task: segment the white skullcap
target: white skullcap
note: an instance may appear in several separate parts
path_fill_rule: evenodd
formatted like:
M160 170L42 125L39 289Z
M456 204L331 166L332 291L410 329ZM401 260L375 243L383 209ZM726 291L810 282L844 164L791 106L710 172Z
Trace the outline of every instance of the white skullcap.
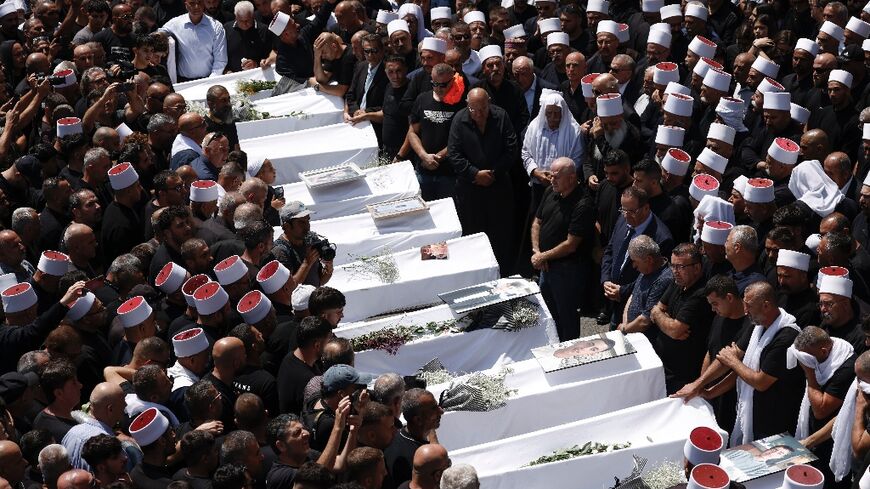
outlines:
M607 117L621 115L624 113L624 108L623 110L621 95L617 93L613 94L605 94L596 98L596 114L600 117Z
M708 139L714 139L730 145L733 145L736 134L736 130L728 125L714 122L710 126L707 136Z
M719 181L711 175L703 173L693 176L689 191L691 197L699 202L704 199L704 195L717 196L720 185Z
M754 69L759 72L766 76L774 79L777 77L780 67L778 64L766 58L760 56L755 59L751 66L751 69Z
M421 49L446 54L447 48L447 42L442 39L430 36L423 39L421 43Z
M668 96L663 107L664 111L678 116L687 117L691 117L693 106L693 97L677 93L673 93Z
M776 266L783 266L804 271L809 271L810 255L792 250L781 249L779 251Z
M763 103L763 109L768 110L791 111L791 94L788 92L779 92L777 93L765 93Z
M596 34L600 34L604 33L611 34L619 39L619 33L620 31L619 24L611 20L602 20L598 22L597 27Z
M610 5L609 1L605 0L588 0L586 12L595 12L605 14L609 14L609 9Z
M480 11L474 10L475 11L470 11L463 16L463 20L466 24L470 24L474 22L479 22L486 23L484 14Z
M124 162L116 165L109 169L108 174L110 184L113 190L120 190L128 188L137 182L139 178L138 174L129 162Z
M654 66L653 81L655 85L668 85L669 82L679 82L679 77L678 64L671 62L660 62Z
M790 139L779 137L774 139L773 143L768 147L768 155L775 160L783 164L790 165L796 164L799 156L800 149L799 145Z
M832 81L840 83L850 89L852 88L853 79L853 75L847 71L838 69L833 69L830 73L828 80L829 82Z
M775 197L773 181L765 178L752 178L747 181L745 187L743 194L744 199L748 202L761 204L773 202Z
M677 94L688 96L691 96L691 89L677 82L672 81L667 84L664 92L666 95Z
M715 90L723 92L728 92L731 82L732 77L729 73L715 69L709 69L703 78L702 85L704 85Z
M708 11L706 7L702 4L693 2L686 3L685 12L685 16L690 16L698 18L704 21L706 21L708 17Z
M724 446L724 441L722 437L715 429L707 427L696 427L691 432L684 445L684 449L683 453L686 460L693 465L706 464L719 464L719 455Z
M283 12L278 11L275 15L271 21L269 27L270 31L277 36L281 35L288 24L290 20L290 16Z
M398 13L384 10L379 10L377 14L376 21L377 23L385 25L394 20L398 19ZM439 17L435 17L435 11L439 8L432 8L432 18L435 19Z
M824 21L820 29L820 32L824 32L830 36L837 40L841 43L843 43L845 39L844 33L844 29L830 21Z
M406 21L402 19L397 19L390 22L387 25L388 36L392 36L393 33L401 31L405 32L410 34L410 30L408 25Z
M556 18L549 18L538 21L540 34L544 34L552 32L557 32L561 30L561 25L560 20L557 16Z
M685 133L685 129L677 126L658 125L657 131L655 139L655 143L673 147L682 147Z
M797 122L802 125L807 123L811 112L807 109L795 103L790 103L790 114L791 118Z
M720 174L724 173L728 163L728 159L708 148L704 148L696 160L708 168Z
M518 24L505 29L504 29L503 33L506 40L511 39L526 37L527 35L522 24Z
M672 40L672 36L669 31L665 31L658 29L650 29L648 36L647 43L657 44L666 48L670 48Z
M642 0L642 12L647 13L659 13L661 8L664 7L664 0Z
M819 288L819 294L826 293L851 298L852 296L853 283L851 279L839 276L825 275L821 280Z
M795 50L800 49L805 51L809 53L814 57L818 55L819 49L818 44L814 41L810 39L806 38L799 38L795 47Z
M700 57L713 58L715 57L717 47L716 43L703 36L697 35L689 44L688 49Z
M701 234L701 241L714 245L723 246L725 243L730 232L733 227L733 224L723 221L706 221L703 226Z
M547 47L554 45L562 45L569 46L570 42L569 35L564 32L551 32L547 37Z
M307 310L309 306L309 299L311 294L316 288L307 284L299 284L291 296L291 301L292 309L296 312Z
M662 20L664 20L675 17L682 17L682 13L681 6L678 4L664 5L660 10L660 16Z
M846 29L852 32L865 39L867 39L870 34L870 24L860 19L855 17L851 17L846 26Z

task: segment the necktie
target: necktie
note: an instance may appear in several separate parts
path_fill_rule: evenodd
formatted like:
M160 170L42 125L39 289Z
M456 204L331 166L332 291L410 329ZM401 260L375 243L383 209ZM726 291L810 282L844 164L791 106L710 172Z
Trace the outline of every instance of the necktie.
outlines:
M620 265L619 269L620 273L624 267L626 263L628 258L627 254L627 250L629 243L634 236L635 232L635 228L629 227L628 231L622 244L620 250L617 263L621 264Z
M367 93L372 85L375 71L376 67L369 66L365 83L364 88L364 93L360 105L360 109L365 110L367 104L366 101L367 97Z

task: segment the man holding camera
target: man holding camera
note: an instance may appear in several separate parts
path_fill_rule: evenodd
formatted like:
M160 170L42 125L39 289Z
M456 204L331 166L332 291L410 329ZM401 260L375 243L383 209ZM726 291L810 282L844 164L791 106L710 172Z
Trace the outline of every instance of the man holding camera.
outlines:
M328 256L322 256L321 251L328 242L310 231L310 211L299 200L287 204L280 210L280 221L283 232L281 236L275 240L272 252L276 259L289 269L298 284L308 284L317 287L327 283L332 276L333 268L334 251Z

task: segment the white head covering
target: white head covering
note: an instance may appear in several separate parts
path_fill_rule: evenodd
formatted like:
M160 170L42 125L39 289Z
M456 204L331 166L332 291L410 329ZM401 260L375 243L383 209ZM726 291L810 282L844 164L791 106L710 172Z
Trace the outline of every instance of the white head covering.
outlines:
M399 31L403 31L409 33L411 33L407 22L402 19L391 20L387 25L388 36L390 36L394 33Z
M504 58L502 51L500 46L496 45L487 45L479 50L479 59L485 63L487 59L493 57Z
M768 77L772 78L776 78L778 74L780 67L778 64L769 59L760 56L755 59L751 66L751 70L752 68Z
M390 22L398 18L398 14L395 12L383 10L379 10L377 14L376 21L377 23L386 25ZM434 15L436 8L432 9Z
M580 128L579 124L572 118L567 104L560 92L549 91L542 94L540 100L540 110L538 114L529 124L524 137L523 147L534 155L536 160L541 156L548 154L548 149L555 144L556 157L570 157L578 144L582 144L580 139L576 137ZM545 112L547 106L558 106L562 114L555 141L549 139L544 130L548 128Z
M712 122L708 131L707 139L714 139L730 145L733 145L736 134L736 130L728 125L714 122Z
M705 221L702 228L701 237L701 241L709 244L723 246L727 240L728 235L733 228L733 224L725 221ZM703 197L703 201L714 197L708 195Z
M707 8L703 4L695 2L690 2L686 4L685 11L685 16L690 16L698 18L702 20L706 21L708 17L708 12Z
M17 7L14 1L10 0L0 5L0 18L5 17L5 16L13 13L17 13Z
M688 49L700 57L704 57L712 59L714 58L717 47L716 43L703 36L697 35L690 43Z
M606 0L589 0L587 4L587 12L595 12L605 14L609 14L610 1Z
M842 84L851 89L853 82L853 75L845 70L835 69L830 72L829 77L829 81L833 81L838 82Z
M870 24L860 19L855 17L851 17L846 26L846 28L861 37L866 39L870 33Z
M797 165L793 170L788 185L789 189L795 197L807 204L812 210L824 218L833 212L838 204L845 198L834 181L826 175L818 160L809 160Z
M665 5L659 10L660 16L663 21L670 18L675 17L683 17L681 7L679 4L672 4L670 5Z
M672 41L672 36L669 31L665 31L658 29L650 29L647 41L647 43L651 43L656 44L662 46L666 48L670 48Z
M654 69L653 78L654 83L658 85L666 85L670 82L679 82L679 73L677 64L672 62L662 62L655 65Z
M470 24L474 22L480 22L487 23L484 15L482 11L473 10L475 11L470 11L463 16L463 20L466 24Z
M441 54L445 54L447 50L447 42L441 39L434 37L428 37L423 39L423 40L420 44L421 49L436 52ZM484 58L479 58L482 60ZM496 48L499 46L495 46Z
M281 12L277 12L271 21L269 27L270 31L277 36L281 35L288 24L290 20L290 16L288 14Z
M808 52L814 57L818 55L819 49L818 44L814 40L806 38L799 38L796 44L795 50L800 49Z
M824 21L820 29L820 32L824 32L830 36L837 40L841 43L843 43L845 39L844 33L844 29L836 24L832 22L828 21Z
M693 212L695 218L706 222L715 221L720 221L735 224L735 217L733 208L733 204L715 195L706 195L700 200L699 204Z
M398 11L398 15L399 19L403 19L407 14L413 14L417 19L417 38L416 40L418 43L424 38L432 34L427 31L425 27L425 21L422 9L420 6L413 3L406 3L401 5Z
M797 121L800 125L806 124L810 115L810 111L807 109L795 103L790 103L790 115L793 120Z
M743 132L748 130L743 123L746 108L743 101L737 98L729 97L721 97L715 111L724 121L727 125L739 132Z
M696 160L708 168L721 174L724 173L728 163L728 159L708 148L704 148Z
M506 40L509 39L526 37L527 35L522 24L518 24L510 27L506 29L504 29L503 33Z
M647 13L659 13L661 8L664 6L664 0L642 0L642 12Z
M783 266L798 269L806 272L809 268L810 259L810 255L800 252L782 249L779 250L776 266Z

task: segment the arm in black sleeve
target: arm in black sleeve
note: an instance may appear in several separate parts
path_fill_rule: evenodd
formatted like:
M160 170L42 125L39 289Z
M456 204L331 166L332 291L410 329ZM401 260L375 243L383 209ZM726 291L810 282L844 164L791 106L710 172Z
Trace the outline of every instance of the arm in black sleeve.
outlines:
M321 34L326 27L329 18L334 8L335 4L328 1L324 1L312 22L302 27L299 38L308 44L313 44L314 40Z
M473 181L479 170L466 157L463 150L463 133L465 129L459 120L468 109L463 109L454 116L451 126L448 141L448 159L451 163L458 178L464 179L469 182Z
M498 127L504 144L500 146L502 150L500 155L494 162L494 172L497 178L502 176L507 173L511 165L515 164L518 152L517 145L517 135L510 119L505 112Z
M403 114L409 114L413 107L414 103L421 91L422 81L421 77L429 76L422 69L417 75L408 82L408 86L399 104L399 108Z

